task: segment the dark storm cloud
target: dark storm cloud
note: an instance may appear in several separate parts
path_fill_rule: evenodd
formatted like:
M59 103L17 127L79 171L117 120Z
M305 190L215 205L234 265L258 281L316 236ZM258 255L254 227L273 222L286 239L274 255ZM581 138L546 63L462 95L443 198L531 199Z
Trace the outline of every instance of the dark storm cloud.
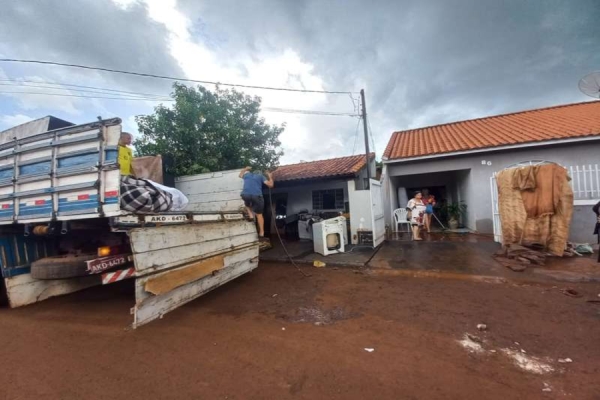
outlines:
M148 16L145 7L139 4L133 4L126 9L122 9L109 0L82 0L74 1L33 0L4 2L0 14L0 52L4 57L39 59L169 75L184 76L176 61L170 54L168 46L168 32L163 25L152 21ZM167 82L69 69L59 67L14 65L2 64L0 69L18 68L22 75L26 73L38 75L42 77L59 75L74 78L97 77L101 75L104 80L110 80L129 87L161 89L161 93L168 92L171 83Z
M244 59L265 60L292 48L305 62L314 66L314 73L323 79L327 90L366 90L370 119L380 155L392 131L506 112L586 100L578 91L577 82L585 73L600 69L600 5L597 0L465 0L411 1L307 0L285 1L261 0L178 0L177 8L193 22L191 32L194 38L216 54L218 63L244 73ZM136 2L124 10L109 0L82 0L76 1L30 0L4 2L0 16L0 54L5 57L42 59L177 76L184 75L169 50L169 32L163 25L152 20L143 5ZM356 119L303 116L302 125L309 134L302 147L285 150L296 159L323 158L352 152L356 129ZM0 64L10 77L34 75L81 84L106 82L106 86L158 93L167 93L172 82L61 68ZM329 96L329 102L321 108L339 111L353 111L349 98ZM122 108L111 103L111 112L121 114ZM298 77L290 76L290 82L302 86ZM330 148L322 141L330 137Z
M289 48L298 52L303 60L315 66L315 72L324 79L328 89L366 88L372 122L381 150L393 130L558 104L588 100L577 90L577 82L587 72L600 69L600 4L597 0L503 1L483 1L479 0L423 2L393 1L322 1L316 0L275 2L270 0L238 1L233 0L211 1L179 0L178 6L207 34L198 38L226 57L242 54L260 54L277 53ZM344 140L352 147L354 130L344 124Z

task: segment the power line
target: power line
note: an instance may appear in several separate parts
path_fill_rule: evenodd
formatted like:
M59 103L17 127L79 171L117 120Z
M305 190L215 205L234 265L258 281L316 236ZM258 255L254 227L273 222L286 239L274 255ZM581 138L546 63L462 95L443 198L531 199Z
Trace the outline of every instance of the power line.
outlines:
M37 92L0 91L0 95L5 94L11 95L14 94L37 95L42 95L64 97L74 97L79 98L100 99L123 100L153 101L160 102L171 102L176 101L170 98L165 98L161 99L157 98L131 97L118 97L96 96L83 95L59 93ZM262 107L261 111L299 114L329 116L341 116L356 117L360 115L350 113L332 112L313 110L290 109L269 107Z
M369 133L370 134L373 146L373 150L375 154L377 154L374 137L371 127L370 122L370 120L367 121L368 125Z
M35 92L24 92L4 91L0 91L0 94L17 94L40 95L47 95L63 97L75 97L80 98L101 99L124 100L131 100L154 101L174 101L169 99L162 100L153 98L131 97L116 97L94 96L82 95L59 93Z
M122 95L120 93L127 94L127 97L134 97L146 99L149 98L157 99L168 98L168 96L162 95L145 94L132 92L127 92L131 94L129 94L119 91L103 91L82 89L63 87L48 85L24 84L0 83L0 86L18 87L31 88L37 88L59 90L86 93L109 94Z
M119 90L107 88L98 87L72 84L55 82L44 82L27 80L9 79L1 79L0 82L21 83L43 84L47 85L60 86L88 89L94 89L100 91L130 94L147 96L156 97L166 97L161 95L152 94L136 92ZM36 87L31 85L21 85L23 86L27 86Z
M355 134L354 141L352 156L353 155L355 154L356 146L358 135L360 123L362 117L359 117L357 122Z
M308 110L288 109L268 107L265 107L261 109L263 110L286 113L308 114L321 115L340 116L359 117L359 114L349 113L332 112L313 110Z
M246 88L268 90L310 93L343 94L351 94L356 92L346 91L333 91L319 90L297 89L263 86L250 85L227 83L218 82L214 81L198 80L186 78L180 78L161 75L128 71L114 69L76 64L72 64L38 60L13 59L7 58L1 58L0 62L12 62L60 66L116 73L153 78L178 81L226 86Z

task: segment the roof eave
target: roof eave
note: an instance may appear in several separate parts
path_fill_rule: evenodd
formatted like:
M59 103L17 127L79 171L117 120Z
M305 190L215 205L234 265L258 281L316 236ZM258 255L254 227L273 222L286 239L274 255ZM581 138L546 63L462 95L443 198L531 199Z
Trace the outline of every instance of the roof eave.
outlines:
M576 138L550 140L524 143L493 147L489 147L445 153L441 153L421 156L394 159L390 159L387 157L382 157L383 164L390 164L415 161L441 158L464 155L467 155L475 153L494 152L512 149L516 149L552 145L558 144L573 143L589 141L600 140L600 133L598 133L593 136L588 136Z
M274 181L277 186L278 183L285 184L304 183L308 183L316 181L329 181L339 179L354 179L358 174L344 174L342 175L333 175L317 177L303 178L297 178L291 179L279 180L274 176Z

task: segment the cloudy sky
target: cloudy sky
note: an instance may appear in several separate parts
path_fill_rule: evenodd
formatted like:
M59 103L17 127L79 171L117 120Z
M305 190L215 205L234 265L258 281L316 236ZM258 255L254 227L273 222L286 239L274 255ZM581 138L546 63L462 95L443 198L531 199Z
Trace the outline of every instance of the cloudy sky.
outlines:
M29 0L3 2L0 18L0 57L55 61L221 82L334 91L366 91L368 113L376 151L380 157L393 131L526 109L590 100L577 90L578 79L591 71L600 70L600 5L597 0L481 0L395 1L321 0L225 0L215 1L183 0ZM75 85L165 96L171 91L169 81L61 67L8 63L0 63L0 130L49 114L80 124L101 117L121 116L128 131L137 132L133 116L151 112L157 101L110 99L71 96L114 97L135 95L62 85ZM356 118L276 113L265 110L264 117L272 124L288 123L282 138L285 163L347 155L363 151L362 126ZM346 94L311 94L243 89L248 93L263 96L263 107L354 113L357 100ZM50 96L31 92L71 95Z

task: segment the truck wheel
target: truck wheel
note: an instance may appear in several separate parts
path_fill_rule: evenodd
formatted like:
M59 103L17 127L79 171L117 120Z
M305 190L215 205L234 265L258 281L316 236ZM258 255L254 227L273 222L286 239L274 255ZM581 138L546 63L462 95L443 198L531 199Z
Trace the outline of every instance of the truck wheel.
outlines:
M43 258L32 263L31 266L31 276L35 279L62 279L75 277L88 276L86 260L87 261L97 258L97 254L84 254L79 256L71 255L56 256Z

